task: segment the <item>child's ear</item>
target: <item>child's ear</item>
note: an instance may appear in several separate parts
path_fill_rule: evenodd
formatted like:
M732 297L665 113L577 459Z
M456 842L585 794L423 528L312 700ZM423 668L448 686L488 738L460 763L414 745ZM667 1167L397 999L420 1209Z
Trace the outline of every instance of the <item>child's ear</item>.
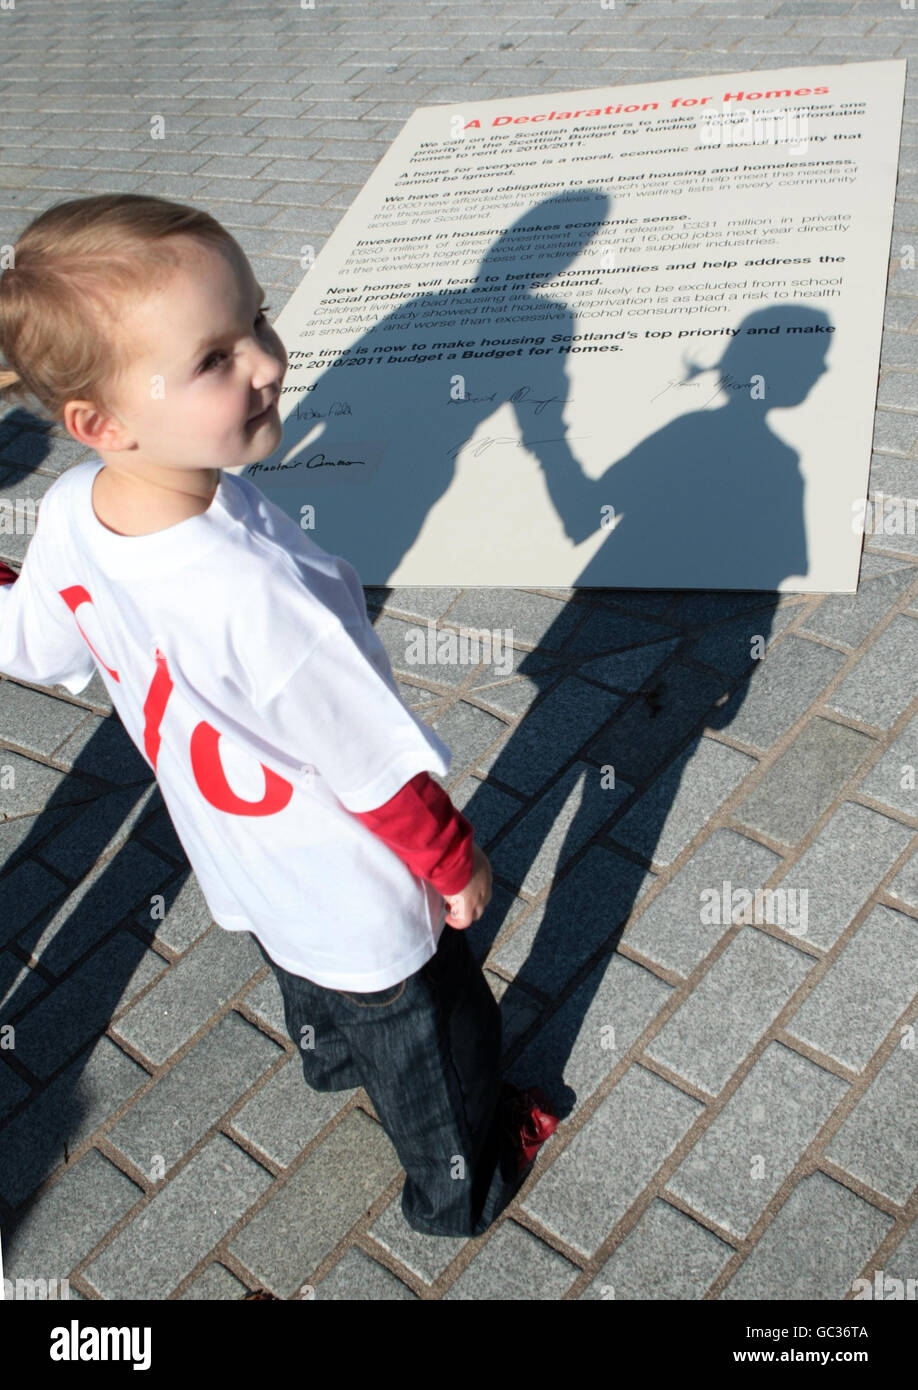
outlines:
M128 433L115 418L108 415L89 400L70 400L64 405L63 424L72 437L91 448L116 451L128 446Z

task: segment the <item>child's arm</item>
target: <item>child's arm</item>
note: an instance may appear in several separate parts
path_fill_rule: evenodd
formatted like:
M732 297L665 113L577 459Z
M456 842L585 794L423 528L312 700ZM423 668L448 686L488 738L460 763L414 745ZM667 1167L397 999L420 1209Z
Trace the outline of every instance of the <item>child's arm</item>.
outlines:
M445 921L460 930L480 917L491 896L491 874L487 858L474 842L473 827L452 803L447 793L424 771L411 779L393 798L374 810L351 813L377 835L420 877L429 880L451 906Z
M46 685L62 684L76 695L84 688L95 672L95 661L62 598L57 598L57 608L46 596L46 586L41 583L41 551L37 548L38 532L37 525L19 576L10 567L0 562L0 673L35 684Z

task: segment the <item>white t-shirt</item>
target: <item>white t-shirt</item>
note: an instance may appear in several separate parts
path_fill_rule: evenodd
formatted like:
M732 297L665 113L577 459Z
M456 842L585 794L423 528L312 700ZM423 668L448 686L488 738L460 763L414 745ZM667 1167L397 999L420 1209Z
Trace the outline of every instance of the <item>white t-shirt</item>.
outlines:
M224 472L207 511L145 536L120 536L100 523L91 504L92 483L103 462L96 457L66 470L47 490L18 581L0 588L0 673L79 694L97 670L132 741L154 770L166 807L216 923L228 930L250 930L280 966L326 987L362 992L384 989L416 971L434 954L445 919L444 899L350 813L379 807L421 770L446 775L452 756L445 743L405 705L367 613L359 575L345 559L327 554L246 478Z

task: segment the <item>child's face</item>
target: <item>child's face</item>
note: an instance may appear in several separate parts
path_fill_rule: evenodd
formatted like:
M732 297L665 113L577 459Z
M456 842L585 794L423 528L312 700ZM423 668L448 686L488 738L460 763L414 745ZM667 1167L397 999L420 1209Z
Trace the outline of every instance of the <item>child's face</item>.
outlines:
M261 460L273 451L283 436L277 401L288 363L284 346L259 309L264 299L246 256L233 245L226 254L182 235L182 262L164 285L124 312L119 324L122 334L137 347L136 357L121 376L115 392L115 417L107 417L91 409L75 417L89 432L81 436L107 463L106 454L122 469L136 464L185 470L223 468ZM64 413L68 429L75 418L67 413L80 403L69 402Z

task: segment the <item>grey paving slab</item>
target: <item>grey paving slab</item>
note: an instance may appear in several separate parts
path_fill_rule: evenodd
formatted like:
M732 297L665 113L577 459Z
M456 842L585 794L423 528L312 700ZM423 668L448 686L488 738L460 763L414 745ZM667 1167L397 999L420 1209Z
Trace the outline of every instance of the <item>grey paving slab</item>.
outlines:
M589 746L589 756L600 763L613 765L617 774L633 782L645 783L684 746L686 738L702 731L706 717L725 688L719 676L688 668L672 661L660 671L647 697L635 699Z
M230 1242L229 1251L242 1262L260 1284L281 1296L291 1296L372 1204L400 1169L394 1148L382 1128L360 1110L350 1112L321 1145L316 1149Z
M904 1291L908 1297L908 1288L915 1289L915 1272L918 1268L918 1221L913 1221L904 1237L891 1254L883 1262L884 1277L897 1278L902 1281ZM895 1290L884 1287L883 1294L884 1299ZM872 1272L874 1285L876 1278L876 1266ZM910 1285L906 1285L908 1280L914 1281Z
M100 858L109 856L123 848L132 832L161 798L155 782L146 787L120 790L97 797L67 825L66 830L45 840L41 848L41 860L54 870L72 880L86 874Z
M847 927L912 839L915 833L900 823L856 803L845 801L780 884L786 888L796 887L798 894L806 893L805 907L794 935L827 951Z
M396 585L390 589L385 588L367 591L367 601L373 592L383 597L386 609L412 618L435 621L443 616L462 592L459 588L442 586L431 587L417 586L400 587Z
M634 1228L617 1247L581 1296L585 1300L635 1301L640 1300L683 1301L700 1299L733 1253L733 1248L699 1223L665 1201L655 1197Z
M66 884L50 873L40 864L28 859L21 859L14 869L2 879L5 901L3 917L0 926L0 945L7 945L48 905L62 898L66 891Z
M222 1265L214 1261L178 1296L178 1300L195 1301L220 1301L244 1298L247 1292L246 1285Z
M705 1107L643 1067L633 1064L568 1145L520 1202L520 1208L584 1257L590 1258L630 1207Z
M173 1067L142 1096L108 1132L108 1141L152 1181L159 1177L168 1178L172 1170L219 1119L282 1055L283 1049L231 1010Z
M163 1063L180 1047L265 964L249 932L230 932L216 926L190 949L140 1001L122 1015L113 1031L155 1065Z
M55 753L55 760L67 769L75 767L81 772L118 784L148 784L151 780L151 770L129 737L120 721L112 717L101 717L91 713Z
M0 1121L4 1120L6 1116L20 1104L30 1093L30 1086L4 1062L0 1059Z
M568 769L551 789L536 800L524 817L498 842L489 855L493 870L526 895L535 896L542 892L576 852L585 845L634 790L627 782L617 779L614 787L604 787L601 771L579 761Z
M5 872L24 860L27 855L42 848L47 844L60 826L74 819L73 813L66 806L46 808L39 814L21 816L14 820L0 821L0 870ZM2 774L4 753L0 750L0 778Z
M797 615L800 599L793 596L781 596L759 591L695 591L674 591L667 619L671 622L697 631L702 625L713 623L718 625L711 631L716 635L722 626L731 626L727 621L733 619L748 636L746 647L750 649L752 636L760 635L768 640L777 635L777 618L786 611L792 619ZM707 661L718 669L736 673L746 668L745 656L737 666L733 653L734 643L725 643L717 639L711 644L721 655L729 647L729 659L722 665L717 661ZM706 633L688 650L694 659L705 660L699 653L706 650ZM742 656L742 643L735 643L736 651ZM766 623L770 624L767 632L763 632Z
M915 499L918 494L918 461L891 456L882 457L878 455L871 467L869 491L871 496L875 498L879 517L892 519L896 504L888 499L902 499L905 503L905 524L908 520L907 499Z
M444 1301L511 1300L559 1300L580 1272L578 1268L520 1225L508 1220L504 1222L473 1261L451 1285L444 1296Z
M0 1193L11 1207L17 1207L51 1174L66 1163L65 1146L72 1153L131 1096L149 1081L149 1074L123 1052L106 1036L102 1036L51 1084L34 1097L30 1104L0 1130Z
M142 839L159 850L167 857L187 866L187 859L168 813L162 805L162 799L157 786L149 802L150 807L158 806L161 808L145 822L142 828Z
M532 710L525 721L520 724L505 745L478 759L477 765L482 771L493 772L497 780L526 795L535 794L606 723L620 703L620 696L570 675L556 685Z
M456 808L463 812L474 798L474 822L476 842L485 848L510 819L522 809L526 802L483 780L470 776L464 778L450 788L450 798Z
M464 665L458 660L415 661L413 657L420 643L420 651L426 657L428 649L427 629L426 624L397 619L384 614L374 622L374 630L387 652L394 671L408 675L421 682L455 688L463 684L468 678L474 665ZM443 650L434 648L433 656L444 655Z
M28 473L18 470L7 474L0 483L0 498L4 504L4 512L14 515L13 531L6 526L0 535L0 552L7 561L13 560L21 564L41 509L43 497L54 480L42 473Z
M758 766L755 759L710 738L703 737L682 753L608 832L613 840L633 850L649 861L664 866L672 863L749 774Z
M495 964L513 976L517 981L553 997L603 944L611 944L616 930L628 914L635 900L650 887L654 877L635 863L595 845L558 885L554 886L548 899L527 916L493 958Z
M262 979L242 992L239 1002L247 1012L253 1014L260 1027L265 1025L286 1040L286 1030L283 999L275 976L268 966Z
M727 675L736 676L748 671L763 669L762 660L783 630L797 615L796 610L789 606L755 611L743 615L729 622L716 624L686 649L692 659L713 667ZM753 692L767 709L770 702L770 694L767 688L759 695L759 686L751 683L741 688L741 699L744 704ZM683 610L680 605L675 616L683 616ZM689 620L690 609L685 611L685 618Z
M904 1026L897 1046L854 1110L826 1147L825 1156L897 1205L905 1205L918 1181L918 1089L915 1084L914 1023Z
M49 803L54 808L67 804L91 801L96 791L96 785L77 774L66 774L3 747L0 751L0 812L6 817L19 816L42 811Z
M555 1103L556 1113L570 1120L585 1104L667 1003L673 988L642 967L616 952L604 959L542 1027L504 1075L520 1088L538 1084ZM550 1159L553 1150L546 1148L546 1159Z
M542 1004L528 990L524 992L497 974L489 966L483 970L486 981L500 1006L502 1033L502 1054L506 1055L516 1042L529 1028L542 1011Z
M492 880L492 896L487 909L480 922L473 925L467 936L470 948L478 961L483 964L499 932L511 927L531 907L526 901L508 890L497 880Z
M918 920L878 904L817 985L785 1025L788 1033L857 1072L861 1072L918 989Z
M897 898L914 912L918 914L918 851L916 851L896 876L886 890L890 895Z
M707 900L701 895L712 890L723 895L723 884L728 883L728 901L733 902L732 892L737 887L754 894L782 862L777 854L747 837L726 829L718 829L705 841L666 887L627 924L621 942L666 969L687 977L731 927L720 920L711 921L703 909Z
M3 1227L4 1277L13 1279L20 1277L68 1278L116 1223L142 1199L144 1192L95 1148L90 1150L35 1202L18 1214L16 1222Z
M647 1055L712 1095L717 1094L806 977L815 963L814 959L752 927L743 927L646 1049Z
M101 711L110 715L113 713L113 705L109 693L97 671L77 698L85 704L92 707L96 712ZM64 693L65 687L59 686L55 689L60 693Z
M384 1210L368 1230L368 1235L384 1249L394 1256L419 1279L430 1285L434 1283L468 1243L461 1237L430 1237L415 1231L407 1223L402 1215L399 1194Z
M178 954L186 952L212 925L211 913L194 875L188 872L184 878L171 880L164 891L152 895L144 909L134 914L133 920L145 931L154 933L156 940Z
M26 752L45 758L53 758L58 747L88 716L86 712L68 702L20 685L8 679L0 682L0 738L15 744Z
M451 750L453 757L449 772L451 777L460 771L469 771L481 765L485 752L496 740L508 736L509 725L497 717L461 699L438 718L427 721Z
M516 720L526 714L537 698L559 683L558 678L553 672L538 678L520 677L516 679L479 685L477 678L472 688L476 700L488 706L500 715Z
M540 682L546 681L562 672L564 659L557 655L537 650L532 651L505 645L501 652L501 663L499 667L496 662L486 665L475 675L471 689L479 696L493 701L496 691L501 687L518 682L529 683L540 689Z
M639 689L645 682L672 653L678 645L678 638L670 639L612 654L585 663L580 669L581 673L590 679L621 692L630 692Z
M791 633L786 636L766 661L756 661L750 680L740 687L720 713L716 726L736 740L762 752L768 751L808 709L818 698L844 662L841 654Z
M82 1270L83 1279L105 1299L165 1299L273 1182L270 1174L222 1134L216 1134L201 1152L193 1156L177 1175L167 1182L108 1245Z
M429 714L433 714L438 706L442 704L444 698L442 692L436 692L428 690L423 687L411 685L404 681L396 681L401 697L407 706L420 714L422 718Z
M299 1059L295 1055L235 1114L230 1126L253 1148L281 1167L290 1167L306 1146L334 1117L356 1093L355 1089L324 1093L312 1090L305 1081Z
M591 672L601 667L600 655L618 653L632 661L654 656L660 658L669 649L665 639L672 640L675 634L670 626L650 621L637 616L605 609L582 610L582 623L565 641L563 647L565 655L583 658L598 657L596 661L590 662Z
M913 701L918 687L918 621L906 615L897 615L868 650L856 668L845 679L827 702L828 706L849 717L883 729L888 729Z
M27 1011L17 1026L16 1056L32 1074L42 1079L48 1079L108 1027L113 1014L158 976L167 974L167 962L122 930L120 930L89 955L64 979Z
M915 569L906 567L860 585L856 595L830 595L823 600L811 616L802 622L801 630L823 636L853 648L865 641L876 624L913 584L916 577Z
M845 1082L778 1043L770 1043L742 1083L667 1182L665 1189L736 1238L745 1238L797 1162L849 1089Z
M870 1254L893 1223L891 1218L821 1172L817 1171L799 1182L755 1247L719 1296L725 1300L765 1299L779 1301L843 1300Z
M456 626L511 629L514 643L556 651L562 646L580 620L581 614L558 600L524 590L496 588L468 589L452 605L448 614L449 623Z
M787 750L779 756L757 786L733 812L737 822L789 846L796 845L809 828L832 804L846 782L877 746L867 734L815 716L804 727Z
M911 818L918 819L918 714L905 727L896 739L858 786L857 790L898 811Z
M318 1300L417 1301L417 1295L390 1271L374 1260L358 1247L352 1245L332 1269L315 1288L314 1297Z
M175 871L158 856L135 841L128 841L112 860L96 865L65 898L39 931L35 925L29 932L29 947L43 968L59 977L82 957L126 915L163 884L165 879Z
M900 558L882 554L863 552L861 559L861 578L865 580L900 569L907 567L907 562ZM910 611L914 610L914 605Z

